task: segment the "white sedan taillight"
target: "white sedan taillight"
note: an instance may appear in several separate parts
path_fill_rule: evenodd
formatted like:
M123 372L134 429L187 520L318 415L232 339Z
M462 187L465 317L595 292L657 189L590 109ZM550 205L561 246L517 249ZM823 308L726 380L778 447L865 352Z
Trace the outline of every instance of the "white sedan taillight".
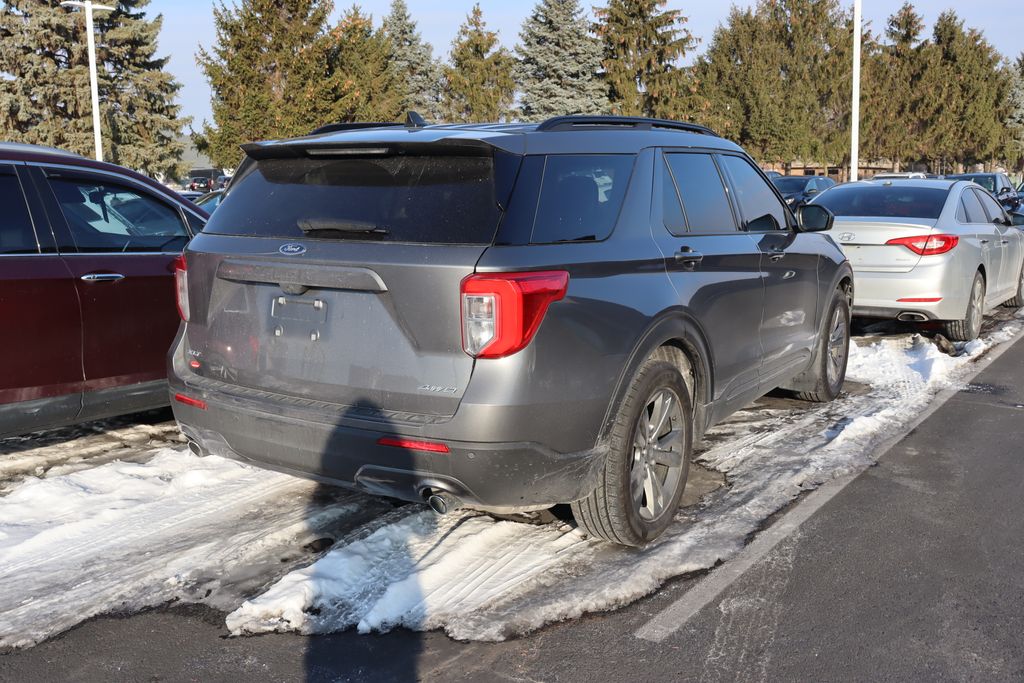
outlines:
M177 308L182 321L189 322L190 313L188 295L188 287L187 264L184 254L180 254L174 261L174 270Z
M514 354L527 346L539 327L550 304L565 297L570 276L564 271L537 271L539 272L478 274L468 276L461 282L461 304L463 347L468 355L478 358L500 358Z

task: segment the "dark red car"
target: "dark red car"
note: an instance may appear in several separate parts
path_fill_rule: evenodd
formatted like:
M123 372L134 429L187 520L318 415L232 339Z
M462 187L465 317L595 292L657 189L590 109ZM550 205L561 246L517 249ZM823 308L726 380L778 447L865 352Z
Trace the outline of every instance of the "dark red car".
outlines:
M207 177L198 176L191 178L187 188L192 191L208 192L214 190L212 178Z
M157 407L167 403L165 356L180 323L175 306L173 262L192 235L204 226L208 214L152 180L126 169L49 148L0 142L0 320L0 436Z

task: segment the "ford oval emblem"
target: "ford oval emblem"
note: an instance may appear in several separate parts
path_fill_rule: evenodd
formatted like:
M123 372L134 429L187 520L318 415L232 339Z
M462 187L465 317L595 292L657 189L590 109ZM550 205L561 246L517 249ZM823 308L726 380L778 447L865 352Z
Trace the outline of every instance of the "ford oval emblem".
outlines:
M304 245L297 243L289 243L283 245L279 248L279 252L284 255L300 255L306 253L307 249Z
M845 242L852 242L856 237L855 233L848 232L844 232L838 236L840 241Z

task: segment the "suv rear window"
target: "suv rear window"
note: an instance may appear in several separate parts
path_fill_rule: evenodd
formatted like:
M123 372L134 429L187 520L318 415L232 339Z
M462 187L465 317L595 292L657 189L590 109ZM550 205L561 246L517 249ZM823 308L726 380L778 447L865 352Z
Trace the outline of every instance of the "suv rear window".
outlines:
M491 244L500 214L495 188L494 162L491 156L436 155L432 156L395 155L340 158L295 158L265 159L248 163L248 168L232 180L231 187L203 231L207 233L285 238L313 238L459 244Z
M947 189L913 187L895 184L891 186L866 184L833 187L813 202L822 205L838 216L881 217L895 217L937 219L943 210L948 194Z

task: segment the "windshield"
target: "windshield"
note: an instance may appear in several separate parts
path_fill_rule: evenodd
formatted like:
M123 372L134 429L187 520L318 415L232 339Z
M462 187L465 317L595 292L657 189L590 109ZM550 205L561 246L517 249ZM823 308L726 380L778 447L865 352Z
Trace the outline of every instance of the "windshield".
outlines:
M774 185L783 193L790 193L803 192L811 177L777 177L771 179Z
M926 188L903 185L852 185L833 187L816 198L813 203L824 206L837 216L886 217L937 219L941 213L949 193L948 189Z
M962 174L964 175L946 176L950 179L969 180L983 187L990 192L995 192L995 176L984 174Z
M281 158L256 161L234 179L224 201L206 227L206 233L292 238L301 237L457 244L491 244L500 216L495 187L494 161L491 156L440 155L434 156L397 155L336 158Z

